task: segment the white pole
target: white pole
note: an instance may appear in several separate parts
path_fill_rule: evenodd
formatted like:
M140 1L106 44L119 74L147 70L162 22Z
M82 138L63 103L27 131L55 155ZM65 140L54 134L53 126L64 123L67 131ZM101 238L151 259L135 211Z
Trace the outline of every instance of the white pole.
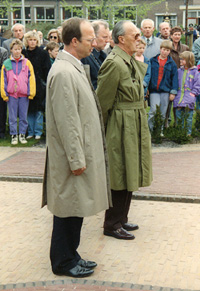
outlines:
M26 0L22 0L22 23L24 26L25 28L25 8L24 1Z

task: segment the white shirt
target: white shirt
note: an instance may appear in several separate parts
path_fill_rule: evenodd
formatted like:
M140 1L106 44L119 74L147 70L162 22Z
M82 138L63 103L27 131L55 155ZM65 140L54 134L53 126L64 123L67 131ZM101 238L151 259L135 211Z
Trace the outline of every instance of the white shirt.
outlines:
M71 54L65 50L64 49L61 51L69 55L75 59L80 65L83 65L81 61Z

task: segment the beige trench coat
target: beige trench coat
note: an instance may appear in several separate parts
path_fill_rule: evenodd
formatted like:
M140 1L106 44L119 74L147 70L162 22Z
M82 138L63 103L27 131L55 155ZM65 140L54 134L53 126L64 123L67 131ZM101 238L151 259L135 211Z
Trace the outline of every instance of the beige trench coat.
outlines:
M46 114L47 140L47 146L46 163L43 186L43 199L42 206L47 205L48 209L55 215L59 217L68 217L72 216L81 217L90 216L108 208L111 203L109 185L106 173L106 161L104 150L102 129L97 104L84 70L83 66L75 59L64 52L59 52L56 60L52 67L48 76L47 85ZM79 176L73 176L72 171L86 166L85 172Z

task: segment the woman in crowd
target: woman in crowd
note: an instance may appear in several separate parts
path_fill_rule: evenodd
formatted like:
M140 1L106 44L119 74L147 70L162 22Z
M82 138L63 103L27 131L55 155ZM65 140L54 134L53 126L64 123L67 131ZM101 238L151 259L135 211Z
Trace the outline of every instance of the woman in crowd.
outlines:
M62 42L61 36L58 30L56 29L51 29L48 33L47 35L47 39L51 42L53 41L54 42L61 44Z
M187 45L183 44L180 42L183 31L182 31L181 27L177 26L176 26L172 28L170 33L171 35L172 45L172 49L170 55L175 62L177 66L177 68L180 68L180 54L185 51L189 51L189 47Z
M40 45L40 41L38 33L33 31L28 31L24 36L24 44L25 48L22 52L27 59L29 59L33 66L36 79L36 95L34 99L29 103L28 118L28 134L27 139L33 138L35 135L35 139L40 139L43 132L43 113L45 108L45 104L46 82L48 73L51 66L50 58L48 52L39 47Z

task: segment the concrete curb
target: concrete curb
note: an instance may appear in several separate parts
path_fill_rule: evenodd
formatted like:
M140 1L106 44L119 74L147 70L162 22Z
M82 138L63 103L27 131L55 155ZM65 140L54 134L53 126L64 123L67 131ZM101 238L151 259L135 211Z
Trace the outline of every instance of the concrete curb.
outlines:
M133 192L132 200L136 200L155 201L171 202L186 203L193 203L200 204L200 197L191 195L183 196L185 195L175 194L168 195L160 194L153 194L141 193ZM0 181L10 182L37 183L42 183L43 181L43 177L23 176L0 176Z
M37 183L42 183L43 181L43 177L39 177L35 176L37 177L29 176L5 176L1 175L0 177L0 181L13 182L20 182Z
M186 203L194 203L199 204L200 202L200 197L191 195L186 195L188 196L177 194L166 195L162 194L153 194L141 193L137 193L133 192L133 194L132 199L137 200L155 201L176 202L181 203L179 202Z

